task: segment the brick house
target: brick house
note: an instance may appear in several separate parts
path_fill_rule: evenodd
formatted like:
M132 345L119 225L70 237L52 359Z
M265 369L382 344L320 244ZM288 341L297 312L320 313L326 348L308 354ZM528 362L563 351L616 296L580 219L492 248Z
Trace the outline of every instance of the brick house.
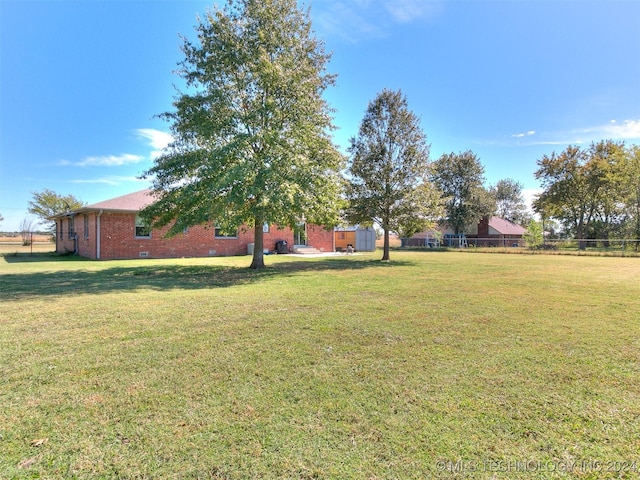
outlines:
M520 247L525 245L524 234L528 231L521 226L496 216L482 218L476 225L465 228L463 235L454 235L454 231L446 225L437 229L425 232L421 232L408 239L403 240L403 246L428 246L432 247L441 245L448 246L461 246L462 236L466 245L483 246L489 246Z
M525 245L524 234L528 231L523 227L514 223L496 216L482 218L476 228L470 228L465 233L469 245L486 246L521 247Z
M140 191L83 207L51 217L56 223L56 253L73 253L91 259L116 259L194 257L240 255L246 255L252 248L254 233L252 228L242 227L232 234L224 234L217 229L214 224L194 226L171 238L164 238L168 227L159 230L147 228L138 213L153 201L150 190ZM333 230L328 230L320 226L308 224L301 226L300 231L294 233L291 228L264 225L264 248L274 251L276 242L284 240L290 246L294 245L294 239L314 247L320 251L332 252L334 248Z

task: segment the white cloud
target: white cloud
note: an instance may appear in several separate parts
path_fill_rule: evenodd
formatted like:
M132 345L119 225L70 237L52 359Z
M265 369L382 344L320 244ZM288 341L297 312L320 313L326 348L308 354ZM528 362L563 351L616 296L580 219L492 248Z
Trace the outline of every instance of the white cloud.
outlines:
M350 2L343 1L340 1L329 4L323 4L321 10L319 7L314 15L314 22L323 30L332 35L336 35L351 42L355 42L358 38L365 37L377 37L382 35L382 29L377 25L367 20Z
M160 156L165 148L173 141L173 137L168 133L153 129L146 129L145 128L135 130L135 134L140 138L144 139L148 146L152 149L148 156L126 153L118 155L90 156L80 161L75 162L64 159L58 162L58 166L95 167L116 167L130 165L139 163L149 159L154 160ZM99 183L109 183L110 181L102 181Z
M517 138L523 138L523 137L535 135L536 132L532 130L531 130L524 133L513 134L512 137Z
M384 2L384 7L387 12L390 13L394 20L400 23L408 23L435 13L439 10L440 3L438 2L425 0L392 0Z
M137 129L135 132L138 136L148 141L147 142L153 149L150 154L152 159L156 159L162 154L162 150L166 148L174 139L172 135L166 132L153 129Z
M418 21L438 15L442 9L443 0L337 0L333 1L319 2L313 6L312 13L315 24L319 25L320 29L349 41L354 42L362 38L381 37L385 36L393 24L404 24Z
M612 140L616 141L625 140L635 140L640 139L640 119L635 120L629 119L621 122L615 120L611 120L603 124L590 127L576 128L572 130L560 131L546 131L538 133L532 130L525 133L519 133L511 135L512 138L519 139L536 136L518 144L522 146L547 145L586 145L599 142L603 140Z
M573 141L568 142L564 141L557 141L553 143L578 144L589 144L593 142L597 143L603 140L627 140L640 139L640 119L636 120L625 120L622 122L612 120L605 124L589 127L575 129L567 133L558 132L557 136L561 138L573 138Z
M102 177L93 179L79 179L71 180L70 183L81 184L100 184L115 185L119 185L123 183L134 182L142 182L142 180L136 177L124 176L106 176Z
M138 155L128 154L121 154L123 155L94 156L88 157L81 161L73 164L77 166L105 166L110 167L128 165L138 163L144 160L144 157Z
M607 136L615 139L636 139L640 138L640 119L638 120L626 120L621 124L620 124L614 120L607 125L602 129L610 135Z

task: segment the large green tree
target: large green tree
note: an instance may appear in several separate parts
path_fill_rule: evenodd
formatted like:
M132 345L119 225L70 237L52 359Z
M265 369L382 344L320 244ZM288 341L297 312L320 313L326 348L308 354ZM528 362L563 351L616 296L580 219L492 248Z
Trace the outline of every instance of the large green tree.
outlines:
M45 228L48 231L55 235L55 222L48 219L52 216L82 207L86 204L72 195L61 195L49 189L44 189L42 192L32 192L33 198L28 203L28 212L38 217L40 222Z
M624 190L628 183L625 172L626 151L623 143L609 140L591 144L587 151L591 167L589 172L600 185L594 219L587 232L587 238L603 239L608 243L608 239L612 236L619 236L624 229L625 213Z
M619 169L624 153L624 145L609 140L591 144L586 150L576 146L569 146L559 154L553 153L538 160L538 169L535 173L536 178L541 181L543 191L534 202L534 209L545 218L555 218L579 240L579 248L584 249L587 244L586 240L589 235L595 238L595 234L603 232L607 233L618 214L621 199L620 188L622 180Z
M476 155L471 150L467 152L443 154L438 160L434 162L432 180L441 192L445 201L446 223L457 234L463 233L466 226L477 224L483 217L493 214L495 210L495 199L484 187L484 168Z
M624 234L636 239L640 239L640 146L633 145L628 148L622 161L620 170L621 176L621 190L625 212L625 225ZM638 242L636 242L636 249L638 249Z
M177 94L174 103L175 110L160 116L170 122L174 141L169 148L142 177L151 178L157 201L142 212L154 227L170 226L168 235L180 233L186 227L213 221L221 230L232 231L243 225L254 227L255 245L251 268L264 268L262 226L266 223L293 227L302 220L329 226L337 222L340 207L341 169L345 160L332 143L332 112L322 95L325 89L334 84L335 76L325 72L330 56L313 32L309 12L298 7L296 0L239 0L230 2L223 8L207 13L197 26L197 41L184 40L180 75L186 83L185 91Z
M348 195L349 205L347 216L352 223L376 223L384 230L384 246L382 260L389 260L389 232L399 232L409 235L426 228L440 215L439 194L428 180L430 147L426 141L426 136L420 126L418 117L409 110L406 98L401 91L392 91L385 89L368 105L357 136L351 139Z

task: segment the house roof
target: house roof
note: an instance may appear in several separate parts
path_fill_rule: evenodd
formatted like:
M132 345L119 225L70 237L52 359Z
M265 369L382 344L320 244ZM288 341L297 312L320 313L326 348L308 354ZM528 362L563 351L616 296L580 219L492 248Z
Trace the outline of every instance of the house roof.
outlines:
M507 220L494 216L489 219L489 227L495 229L499 234L506 235L522 235L526 233L526 229L521 226Z
M494 216L489 219L489 227L499 235L521 236L525 234L527 230L521 226L509 221L496 216ZM425 239L433 237L437 232L444 234L452 231L446 226L440 226L427 231L417 233L411 238L418 239Z
M104 201L81 207L72 211L59 214L51 217L53 219L94 211L129 212L138 212L153 202L152 190L146 189Z
M103 210L129 212L136 212L153 203L152 191L148 189L139 191L83 207L82 210Z

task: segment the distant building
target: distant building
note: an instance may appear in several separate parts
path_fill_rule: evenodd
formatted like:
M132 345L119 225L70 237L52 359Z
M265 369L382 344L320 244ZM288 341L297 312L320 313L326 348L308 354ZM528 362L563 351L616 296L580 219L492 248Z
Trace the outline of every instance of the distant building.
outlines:
M499 217L494 216L490 218L484 217L478 224L476 229L471 229L465 233L469 245L486 246L519 247L525 246L523 235L528 231L524 227Z
M521 226L507 220L494 216L482 218L478 224L466 228L462 234L456 235L452 229L445 226L432 230L419 233L403 242L404 246L427 246L431 247L442 246L489 246L520 247L525 245L524 236L527 230Z

